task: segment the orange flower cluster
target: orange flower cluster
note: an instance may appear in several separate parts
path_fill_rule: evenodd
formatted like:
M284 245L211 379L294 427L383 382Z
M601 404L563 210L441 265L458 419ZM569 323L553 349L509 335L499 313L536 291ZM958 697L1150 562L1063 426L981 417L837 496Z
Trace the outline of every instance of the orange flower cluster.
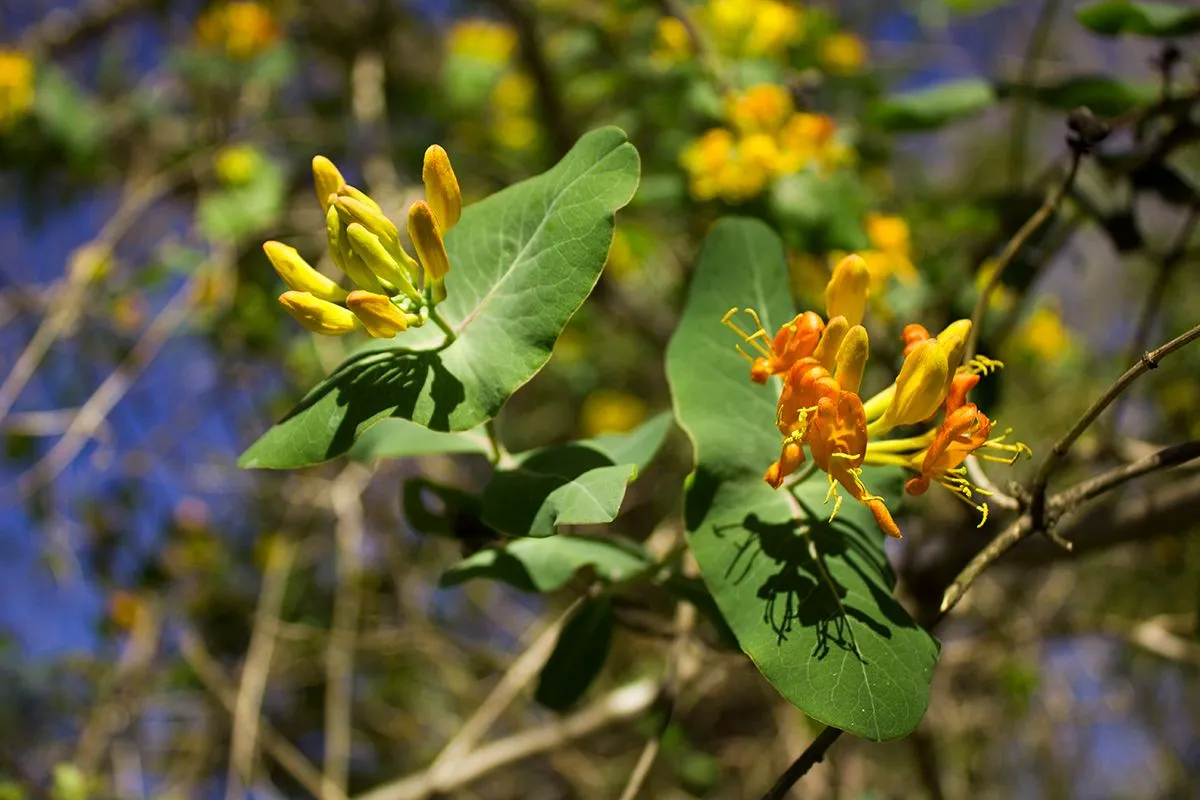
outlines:
M863 464L896 464L918 474L906 484L907 493L919 496L935 481L977 509L986 521L987 505L974 497L988 493L968 480L964 463L970 454L1010 464L1029 449L1024 444L1006 444L1004 435L992 438L992 421L966 397L982 376L1003 365L980 356L961 364L970 330L969 320L959 320L934 337L922 325L908 325L904 330L905 360L894 383L864 402L859 393L869 353L869 336L862 322L870 289L870 271L861 257L850 254L837 265L826 289L826 319L812 311L803 311L769 338L754 310L745 310L755 323L754 332L745 331L732 320L740 309L731 309L723 319L756 354L738 349L751 363L750 376L755 383L767 383L772 376L783 378L775 422L783 437L780 458L768 467L763 479L777 489L806 462L805 445L816 467L828 474L830 485L827 501L835 500L831 520L840 508L839 486L870 510L882 532L899 539L900 531L881 497L870 493L861 478ZM941 411L943 419L919 435L902 438L883 438L895 428L928 423Z

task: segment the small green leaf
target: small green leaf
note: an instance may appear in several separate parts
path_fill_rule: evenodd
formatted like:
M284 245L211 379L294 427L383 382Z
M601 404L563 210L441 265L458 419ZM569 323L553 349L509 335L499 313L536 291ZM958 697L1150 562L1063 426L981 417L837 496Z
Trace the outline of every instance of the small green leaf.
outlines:
M539 704L556 711L565 711L579 700L602 670L610 648L615 620L611 600L606 595L586 600L565 624L554 649L539 675L535 698Z
M284 206L286 183L282 168L275 160L261 156L250 180L246 184L217 190L201 196L197 206L197 224L200 231L210 239L236 244L269 227L281 214Z
M438 431L468 431L494 416L509 396L538 372L548 359L557 336L594 287L607 257L615 212L629 201L638 182L638 154L619 129L605 128L586 134L554 168L465 208L461 220L445 237L452 268L446 279L448 299L437 308L459 335L451 345L438 350L439 334L433 325L366 345L311 391L285 419L269 430L244 453L238 464L245 468L296 468L344 454L361 434L384 417L404 418Z
M1133 34L1153 37L1170 38L1200 33L1200 8L1162 2L1132 2L1128 0L1104 0L1084 6L1076 11L1076 20L1090 30L1103 36L1117 36L1123 34Z
M487 435L482 428L456 433L438 432L406 420L393 418L382 420L364 433L346 454L350 459L362 462L370 462L380 459L397 459L423 455L440 454L474 454L489 455L491 450Z
M524 591L546 593L562 588L582 567L591 567L598 578L613 583L625 581L642 574L653 566L653 560L640 545L618 537L593 538L562 535L553 537L517 539L500 548L480 551L447 570L441 577L440 586L447 587L458 585L472 579L485 579L502 581Z
M785 698L819 721L874 740L900 738L913 730L925 712L938 646L891 595L894 581L872 514L848 497L832 523L826 521L831 507L824 505L828 484L818 472L792 493L772 490L761 478L765 468L779 455L780 439L775 423L778 387L755 385L720 318L732 306L755 308L770 332L794 315L788 293L785 256L780 239L760 220L726 219L714 225L699 256L681 323L668 347L667 369L678 420L693 442L697 467L686 485L685 516L689 545L722 614L757 667ZM901 476L894 468L865 470L862 478L871 491L895 505Z
M880 101L874 106L871 116L876 125L893 132L906 132L932 130L977 114L994 105L996 98L992 88L988 82L977 79L966 79L941 84L927 88L893 95Z
M654 417L630 433L604 436L568 444L537 449L516 456L517 467L494 473L483 494L483 520L495 529L516 536L552 536L560 525L609 523L618 515L627 486L654 456L673 423L669 412Z
M95 101L80 88L60 69L50 64L39 64L34 104L35 113L47 132L60 141L74 158L83 158L95 154L105 135L106 117Z
M1144 107L1154 102L1157 96L1157 89L1151 86L1130 84L1101 74L1072 76L1059 81L1028 87L1012 84L1003 84L998 87L1000 96L1019 95L1029 96L1038 103L1059 110L1068 111L1080 106L1085 106L1100 116L1117 116L1134 108Z

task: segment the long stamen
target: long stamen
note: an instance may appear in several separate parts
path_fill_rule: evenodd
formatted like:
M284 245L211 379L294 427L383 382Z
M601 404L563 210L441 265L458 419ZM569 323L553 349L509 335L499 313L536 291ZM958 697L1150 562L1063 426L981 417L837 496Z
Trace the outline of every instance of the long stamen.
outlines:
M767 334L757 314L753 309L748 308L744 310L753 320L757 329L754 333L747 332L731 318L741 310L735 306L727 312L722 319L722 324L732 329L742 338L744 343L751 345L761 356L769 358L772 354L770 348L757 340L767 338ZM744 356L752 361L754 360L739 347L739 351Z

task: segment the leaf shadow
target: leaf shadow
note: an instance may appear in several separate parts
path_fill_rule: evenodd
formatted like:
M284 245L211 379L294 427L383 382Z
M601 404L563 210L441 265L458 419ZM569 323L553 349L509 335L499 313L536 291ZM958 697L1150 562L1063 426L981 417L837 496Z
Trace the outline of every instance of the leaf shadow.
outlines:
M461 381L446 369L439 351L416 351L389 349L360 352L349 357L294 407L282 421L295 417L334 394L335 403L346 408L327 447L327 457L347 451L360 433L363 425L384 416L411 420L426 385L433 378L428 392L434 406L425 426L433 430L449 431L451 413L465 400L465 389Z

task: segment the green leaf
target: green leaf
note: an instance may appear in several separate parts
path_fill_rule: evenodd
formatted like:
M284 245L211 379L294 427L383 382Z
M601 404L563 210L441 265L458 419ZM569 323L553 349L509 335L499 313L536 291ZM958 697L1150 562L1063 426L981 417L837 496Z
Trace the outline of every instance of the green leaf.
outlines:
M445 571L439 584L444 587L454 586L473 579L500 580L524 591L546 593L562 588L582 567L591 567L598 578L613 583L625 581L642 574L655 565L648 553L639 545L619 537L591 538L562 535L553 537L520 539L512 541L502 548L482 550Z
M105 134L106 116L95 101L81 89L60 69L50 64L43 63L39 65L34 104L35 113L47 132L60 141L73 157L84 158L94 154L99 147Z
M350 459L362 462L371 462L380 459L394 459L433 454L473 454L490 455L491 449L487 435L482 428L456 433L435 431L404 419L384 419L366 431L346 453Z
M720 609L747 654L782 695L806 713L824 723L876 740L900 738L913 730L925 712L938 645L918 626L892 596L894 578L882 548L882 536L866 508L847 497L833 524L825 521L831 508L823 505L828 485L819 472L791 492L772 490L762 479L763 471L779 454L780 438L774 423L778 387L755 385L720 318L732 306L756 308L770 332L795 315L788 298L785 255L779 238L761 221L727 218L713 227L699 257L686 310L667 351L667 369L678 420L693 442L697 465L686 486L685 517L690 547ZM871 491L893 501L900 485L896 470L866 470L862 477Z
M202 234L211 239L236 244L269 227L280 215L284 206L286 183L282 168L275 160L262 156L248 184L224 188L202 195L197 205L197 225Z
M608 523L617 517L628 485L654 456L674 421L669 412L654 417L627 434L601 436L594 439L537 449L516 455L516 468L496 471L483 493L483 519L492 528L514 536L553 536L559 525Z
M606 595L585 600L565 624L554 649L540 673L534 699L540 704L555 711L565 711L580 699L601 671L610 648L615 619L611 601Z
M1128 34L1167 38L1184 36L1200 32L1200 8L1161 2L1131 2L1127 0L1106 0L1084 6L1076 11L1076 20L1090 30L1100 35L1113 36Z
M542 369L561 330L593 289L608 254L615 211L627 203L637 185L638 154L619 129L605 128L586 134L554 168L468 207L445 240L453 268L445 280L449 298L437 308L459 336L450 346L437 350L437 330L431 326L366 345L311 391L285 419L269 430L244 453L238 464L247 468L291 468L312 464L343 454L364 431L384 417L405 418L438 431L465 431L493 417L510 395Z
M1100 74L1074 76L1055 82L1029 87L1012 84L1003 84L998 87L998 93L1002 96L1017 95L1029 96L1038 103L1059 110L1068 111L1080 106L1085 106L1100 116L1117 116L1131 109L1145 106L1154 102L1157 96L1157 89L1151 86L1131 84Z
M946 83L923 89L893 95L878 102L872 110L871 117L876 125L893 132L906 132L932 130L977 114L993 105L996 97L989 83L979 79L966 79Z

